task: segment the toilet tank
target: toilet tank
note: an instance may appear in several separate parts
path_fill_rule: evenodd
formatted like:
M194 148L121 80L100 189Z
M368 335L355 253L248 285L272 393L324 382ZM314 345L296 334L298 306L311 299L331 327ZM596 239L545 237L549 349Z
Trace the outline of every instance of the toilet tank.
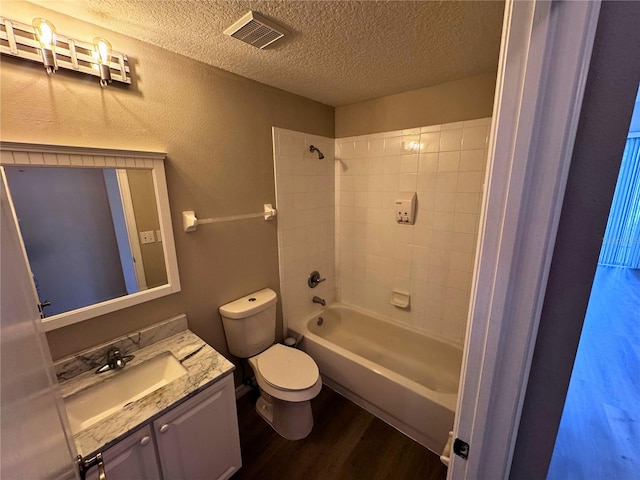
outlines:
M266 288L219 307L219 311L222 318L226 338L230 353L239 358L246 358L256 355L265 350L275 342L276 316L276 309L277 295L273 290Z

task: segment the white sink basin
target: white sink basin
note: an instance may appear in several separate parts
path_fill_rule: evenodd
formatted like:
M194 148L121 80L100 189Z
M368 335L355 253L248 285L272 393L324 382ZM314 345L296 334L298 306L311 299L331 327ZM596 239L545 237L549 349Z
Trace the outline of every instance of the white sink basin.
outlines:
M170 352L164 353L133 367L126 367L105 381L64 399L65 404L72 432L77 433L116 412L127 404L137 400L188 373L182 365Z

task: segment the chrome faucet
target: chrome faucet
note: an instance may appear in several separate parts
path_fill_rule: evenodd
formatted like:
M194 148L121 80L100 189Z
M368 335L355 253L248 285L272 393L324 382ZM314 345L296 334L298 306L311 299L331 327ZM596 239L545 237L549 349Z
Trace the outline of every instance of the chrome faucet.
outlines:
M107 358L107 363L97 369L95 373L97 374L106 372L110 370L116 370L123 369L127 363L133 359L135 355L128 355L122 356L120 350L116 348L113 348L108 351Z
M326 306L326 304L325 300L317 296L314 296L312 300L313 303L317 303L321 305L322 306Z

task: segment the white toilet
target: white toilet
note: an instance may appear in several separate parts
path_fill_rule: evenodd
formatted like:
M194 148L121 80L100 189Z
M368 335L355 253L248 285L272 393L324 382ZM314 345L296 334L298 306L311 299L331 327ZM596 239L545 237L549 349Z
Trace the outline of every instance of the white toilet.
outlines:
M260 391L260 397L256 404L256 410L280 435L289 440L297 440L307 437L313 427L313 417L310 402L321 391L322 383L318 368L313 359L302 351L279 344L275 344L276 314L277 294L272 290L267 288L224 305L219 308L230 353L240 358L247 358L256 378Z

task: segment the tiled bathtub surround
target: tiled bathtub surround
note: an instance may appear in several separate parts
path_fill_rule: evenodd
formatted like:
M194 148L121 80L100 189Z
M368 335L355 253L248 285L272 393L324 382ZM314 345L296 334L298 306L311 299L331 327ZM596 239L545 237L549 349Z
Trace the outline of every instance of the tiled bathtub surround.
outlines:
M336 140L336 221L337 245L336 270L341 301L373 311L460 345L465 331L487 156L487 139L491 118L481 119ZM394 203L397 192L417 191L418 203L415 225L400 225L395 222ZM399 309L388 304L393 288L411 293L410 310Z
M285 320L308 316L321 307L311 301L315 294L330 303L336 300L335 249L335 238L334 139L274 128L273 132L276 187L281 298ZM309 274L316 269L326 281L312 289L306 284ZM321 150L325 158L320 160L317 153L309 152L309 145L313 145Z

